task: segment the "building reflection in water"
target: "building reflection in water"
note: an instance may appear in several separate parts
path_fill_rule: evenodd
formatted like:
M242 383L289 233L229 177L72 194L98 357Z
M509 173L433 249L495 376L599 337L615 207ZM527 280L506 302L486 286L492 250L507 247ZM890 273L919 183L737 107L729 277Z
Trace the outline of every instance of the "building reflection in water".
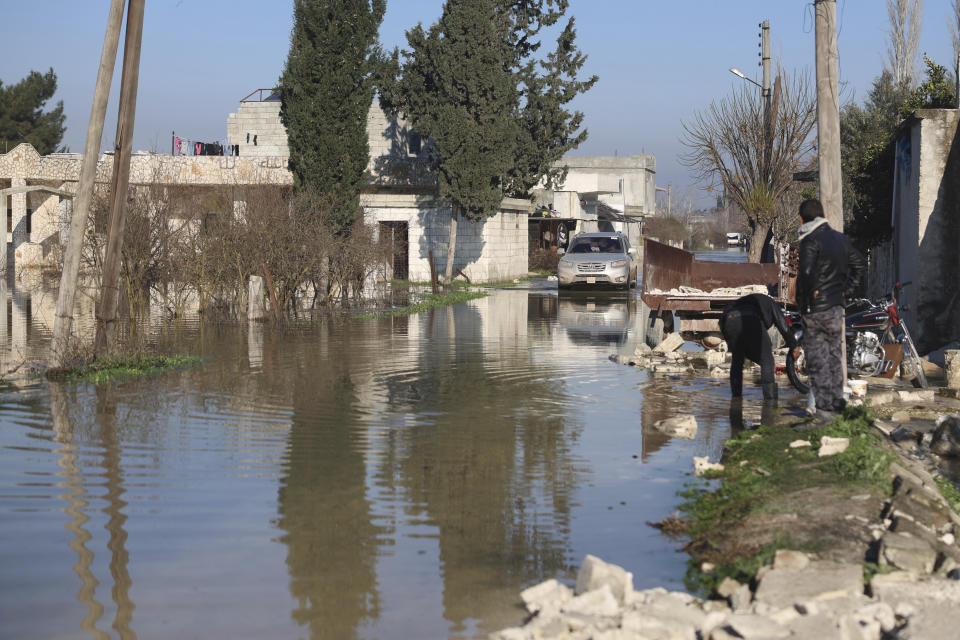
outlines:
M284 531L291 592L297 603L293 618L310 629L311 637L356 638L362 629L384 624L381 590L405 601L417 575L441 574L444 635L484 633L506 626L501 616L516 613L515 594L544 575L570 575L571 502L582 473L571 454L577 432L554 401L564 391L532 362L527 337L528 315L525 296L505 296L403 319L389 318L368 323L366 329L327 328L298 354L293 418L285 473L279 495L279 528ZM393 576L378 574L378 558L410 547L402 537L434 539L437 557L420 549L416 564L439 563L439 568L410 568L402 586L382 583ZM398 624L422 633L424 621L408 610Z

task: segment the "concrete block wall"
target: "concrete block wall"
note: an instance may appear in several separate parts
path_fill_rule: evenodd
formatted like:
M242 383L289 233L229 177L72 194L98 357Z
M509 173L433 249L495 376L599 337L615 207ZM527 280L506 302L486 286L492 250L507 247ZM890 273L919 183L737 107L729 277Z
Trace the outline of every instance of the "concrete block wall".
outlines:
M526 276L528 272L527 212L504 211L479 223L472 223L461 217L458 222L457 242L455 253L454 269L460 269L474 282L503 282ZM449 241L450 205L435 205L430 207L388 206L372 204L364 207L366 221L370 223L401 221L408 223L408 278L413 281L430 281L429 254L432 250L437 273L441 275L445 268Z
M289 156L288 144L286 130L281 121L280 116L281 103L276 100L266 102L245 102L241 104L236 113L230 114L227 120L227 129L228 145L239 145L240 157Z

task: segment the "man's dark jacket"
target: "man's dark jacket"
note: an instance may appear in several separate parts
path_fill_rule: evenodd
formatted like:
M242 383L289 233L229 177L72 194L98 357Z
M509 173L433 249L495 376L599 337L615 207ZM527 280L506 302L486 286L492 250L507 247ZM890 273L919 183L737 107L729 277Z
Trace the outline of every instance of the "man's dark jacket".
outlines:
M815 313L825 311L835 306L843 305L845 300L856 294L861 287L866 267L865 259L852 245L845 235L832 229L824 221L800 240L799 255L799 270L797 284L797 303L802 313Z

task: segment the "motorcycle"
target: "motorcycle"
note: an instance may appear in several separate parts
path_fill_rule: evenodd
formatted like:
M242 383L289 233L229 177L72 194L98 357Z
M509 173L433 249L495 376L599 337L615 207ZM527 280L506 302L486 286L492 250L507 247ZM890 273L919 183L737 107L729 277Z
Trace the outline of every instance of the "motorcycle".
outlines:
M885 345L899 345L903 347L904 364L912 375L914 384L926 389L928 385L918 353L909 331L900 314L909 308L899 303L899 294L903 287L912 283L897 282L890 296L874 301L862 298L851 301L846 307L845 338L848 376L871 377L887 374L900 363L889 357ZM806 362L801 348L799 356L795 358L792 350L787 353L786 372L791 382L798 391L805 394L810 390L806 369ZM803 329L801 313L792 311L787 313L787 319L798 341L802 342Z

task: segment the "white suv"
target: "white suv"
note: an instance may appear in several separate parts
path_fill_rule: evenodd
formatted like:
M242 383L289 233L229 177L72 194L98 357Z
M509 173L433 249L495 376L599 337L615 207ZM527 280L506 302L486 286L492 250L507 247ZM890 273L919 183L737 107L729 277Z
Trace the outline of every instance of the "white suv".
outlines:
M638 270L636 249L630 247L629 242L622 232L598 232L596 233L583 233L572 239L566 252L559 262L558 271L558 286L562 289L578 286L600 287L605 286L626 289L637 284L637 274Z

